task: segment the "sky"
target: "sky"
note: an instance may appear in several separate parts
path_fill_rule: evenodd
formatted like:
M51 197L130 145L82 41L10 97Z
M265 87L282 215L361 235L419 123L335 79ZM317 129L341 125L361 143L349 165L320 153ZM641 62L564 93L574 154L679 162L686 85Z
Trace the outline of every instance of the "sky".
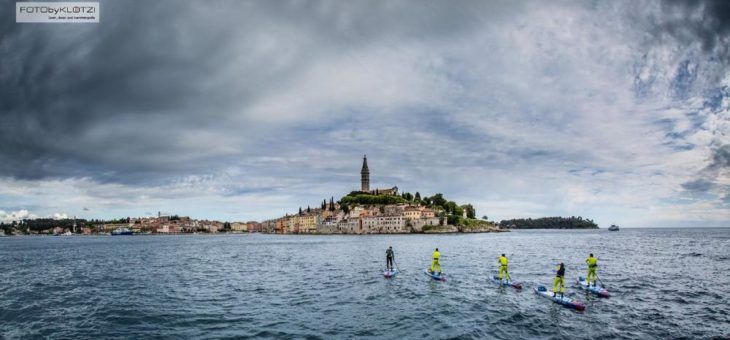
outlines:
M0 222L35 217L115 218L166 213L227 221L261 220L281 216L359 188L362 157L367 153L372 187L392 187L427 196L439 192L452 201L474 204L478 216L488 216L490 220L547 216L584 216L604 227L614 223L626 227L730 227L730 1L724 1L249 1L102 1L99 24L31 24L14 22L14 1L0 0Z

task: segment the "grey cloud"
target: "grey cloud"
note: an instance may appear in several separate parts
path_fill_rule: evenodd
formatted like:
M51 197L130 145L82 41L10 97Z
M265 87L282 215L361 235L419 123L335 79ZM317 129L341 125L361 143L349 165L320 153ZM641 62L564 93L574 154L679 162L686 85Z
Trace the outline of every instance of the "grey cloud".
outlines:
M708 86L720 86L730 67L730 2L722 0L691 1L687 0L666 0L659 3L648 1L637 1L627 4L625 15L635 25L635 29L645 32L639 47L645 51L643 59L636 62L636 75L634 89L638 97L648 96L656 90L665 91L676 99L686 99L691 95L708 90ZM647 68L651 70L651 75L641 71Z
M712 161L708 168L710 170L720 170L730 168L730 144L726 144L719 147L713 151Z
M638 116L612 117L633 104L622 100L626 63L642 56L634 41L645 36L645 27L625 27L625 14L619 10L633 3L434 1L183 1L102 1L102 22L97 25L15 25L12 11L0 11L0 179L73 179L58 188L83 186L89 201L80 203L98 213L126 204L142 211L167 209L136 204L145 201L152 205L187 197L202 209L215 209L207 199L217 197L238 208L255 195L280 197L280 204L316 204L321 198L357 187L360 155L372 156L373 185L394 185L424 194L440 191L456 199L497 178L527 179L544 176L545 181L574 183L586 176L593 183L632 167L655 145L649 140L628 138L643 133ZM653 18L654 38L684 42L679 26L701 25L690 15L705 10L705 4L657 4L659 10L678 14ZM385 68L399 79L418 73L408 84L427 84L407 101L386 101L367 106L380 95L399 97L409 94L397 79L391 93L359 94L358 80ZM673 69L682 71L671 85L680 98L703 81L706 74L695 72L694 61L657 65L657 78ZM506 181L489 194L514 199L554 201L546 194ZM558 89L597 88L596 96L610 98L603 117L592 117L598 110L580 108L581 94ZM686 189L698 191L713 184L709 171ZM723 51L719 44L696 47L709 56ZM611 131L610 144L600 145L600 130ZM278 117L276 109L295 111L296 119ZM679 140L672 146L682 150L683 131L666 138ZM266 120L253 108L273 108ZM339 97L331 88L357 89ZM568 178L558 178L568 169L583 169ZM591 66L605 61L614 72ZM722 95L707 105L722 106ZM376 77L370 83L387 82L391 79ZM723 164L724 154L718 154L716 164ZM2 8L12 8L13 2L5 1ZM645 19L648 11L634 11ZM13 193L0 204L16 199Z
M698 174L698 178L682 184L682 188L686 190L691 194L704 194L714 192L726 203L730 194L730 186L721 184L718 180L724 170L730 169L730 143L717 148L712 151L712 157L709 164Z
M703 179L699 179L684 183L683 182L682 187L685 189L694 192L701 192L703 193L708 191L714 187L714 183L710 181Z
M722 0L706 0L702 1L680 0L668 0L663 2L662 8L664 16L660 19L659 30L652 32L656 34L668 34L686 44L699 40L703 51L718 55L726 61L730 60L730 2Z
M208 2L127 2L103 1L100 25L23 25L14 23L12 11L1 11L0 51L0 175L24 179L90 177L103 182L137 183L163 180L170 176L201 173L215 165L222 166L240 163L246 156L257 155L278 131L274 127L258 126L246 120L250 107L288 83L322 55L346 56L375 41L397 48L400 42L447 39L474 28L489 17L497 17L520 6L496 6L479 2L446 3L437 1L419 2L417 6L407 1L359 3L334 1L218 2L213 6ZM194 140L196 133L224 136L219 143ZM224 146L228 151L217 150L216 146Z

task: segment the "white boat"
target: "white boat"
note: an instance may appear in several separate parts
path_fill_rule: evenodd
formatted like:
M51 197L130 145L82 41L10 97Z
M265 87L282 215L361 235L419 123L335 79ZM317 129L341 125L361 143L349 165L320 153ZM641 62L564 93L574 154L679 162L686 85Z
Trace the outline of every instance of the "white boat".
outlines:
M610 231L619 231L619 226L613 224L607 229Z
M126 235L133 235L133 233L130 229L122 227L120 228L118 228L111 232L112 237L113 236Z

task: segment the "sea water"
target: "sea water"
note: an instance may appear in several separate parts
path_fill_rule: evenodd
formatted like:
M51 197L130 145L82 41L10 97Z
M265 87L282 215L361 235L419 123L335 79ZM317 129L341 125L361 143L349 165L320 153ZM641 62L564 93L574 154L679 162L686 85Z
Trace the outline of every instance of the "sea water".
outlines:
M623 229L617 233L604 230L527 230L487 234L334 236L244 234L230 235L23 237L0 237L0 338L215 338L238 337L321 338L371 337L376 338L621 338L730 337L730 229L685 229ZM551 286L556 263L566 263L567 296L584 301L587 310L578 313L535 295L532 289L540 284ZM585 259L591 251L599 260L598 276L612 294L608 300L584 293L574 284L578 276L586 276ZM500 253L508 255L512 279L525 282L522 291L496 285L488 278L497 272ZM442 268L449 281L440 283L423 274L435 247L440 248ZM383 279L386 247L393 246L399 273L394 279Z

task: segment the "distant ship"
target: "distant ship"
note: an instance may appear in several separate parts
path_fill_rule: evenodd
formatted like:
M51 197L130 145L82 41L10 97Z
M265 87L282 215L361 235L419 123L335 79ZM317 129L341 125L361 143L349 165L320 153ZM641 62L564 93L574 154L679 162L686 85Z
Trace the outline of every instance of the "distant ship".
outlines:
M613 224L607 229L610 231L619 231L619 226Z
M112 237L113 236L126 235L132 235L133 233L130 229L126 228L118 228L111 232Z

